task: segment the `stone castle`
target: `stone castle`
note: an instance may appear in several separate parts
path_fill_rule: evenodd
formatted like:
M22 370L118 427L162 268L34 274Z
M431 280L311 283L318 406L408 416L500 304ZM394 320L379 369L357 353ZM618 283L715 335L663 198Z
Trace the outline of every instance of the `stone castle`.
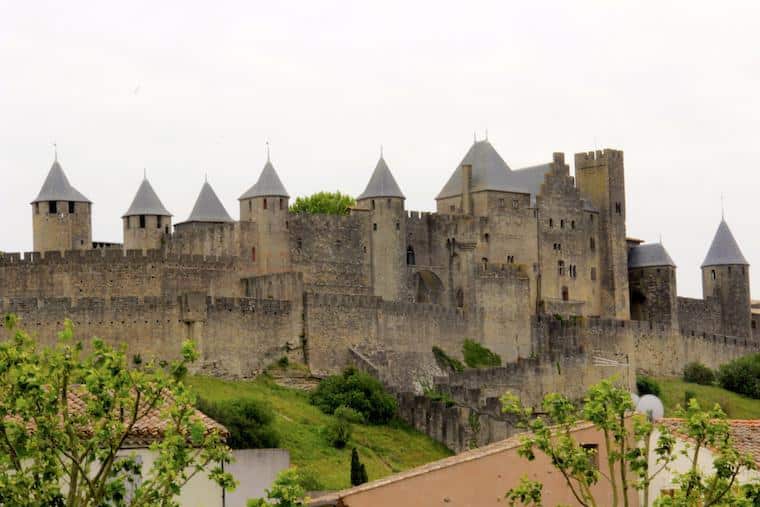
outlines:
M511 387L536 396L550 389L571 391L616 371L632 384L636 370L677 374L687 361L698 360L712 366L758 348L749 290L749 267L725 221L721 221L702 267L703 300L677 297L674 263L662 245L626 238L626 202L623 152L609 149L575 154L573 177L562 153L554 153L551 162L516 170L511 169L488 140L474 142L436 197L437 212L406 211L404 195L382 156L348 216L290 213L288 193L269 159L255 183L239 197L239 220L233 220L207 181L187 219L176 224L146 178L123 216L123 245L93 242L91 228L92 203L70 183L56 158L32 207L34 252L0 256L0 311L20 314L30 332L50 341L66 317L73 319L81 336L96 336L127 344L131 354L172 356L186 337L198 340L202 356L199 369L221 376L250 377L284 355L307 363L315 373L331 373L353 363L368 369L392 386L408 392L444 374L431 351L434 345L460 358L463 339L473 339L501 355L505 366L486 380L450 375L449 385ZM479 393L481 405L489 393Z

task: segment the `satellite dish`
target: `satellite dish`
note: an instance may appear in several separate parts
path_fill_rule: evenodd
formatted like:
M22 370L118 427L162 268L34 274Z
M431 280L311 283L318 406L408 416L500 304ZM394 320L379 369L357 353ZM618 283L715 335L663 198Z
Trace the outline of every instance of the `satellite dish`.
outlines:
M661 419L664 415L664 407L662 401L656 396L648 394L641 397L636 407L636 412L642 413L648 415L653 420Z
M640 397L635 393L630 393L632 403L635 409L635 406L636 408L640 400Z

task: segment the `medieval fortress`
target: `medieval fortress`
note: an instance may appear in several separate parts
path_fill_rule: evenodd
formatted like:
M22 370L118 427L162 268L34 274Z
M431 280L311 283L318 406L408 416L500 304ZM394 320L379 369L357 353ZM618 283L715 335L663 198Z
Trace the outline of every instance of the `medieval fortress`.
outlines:
M464 405L483 407L507 386L533 398L551 389L578 394L588 383L615 373L632 383L637 370L678 375L686 362L696 360L712 366L759 348L751 307L748 264L724 220L720 224L702 266L703 300L677 297L675 265L661 243L644 243L626 237L626 203L623 152L609 149L575 154L573 177L562 153L554 153L551 162L513 171L487 140L474 142L436 197L436 213L406 211L404 195L382 156L348 216L289 213L289 194L268 159L256 182L239 197L239 220L234 220L206 181L189 216L177 224L146 178L123 216L123 245L93 242L91 227L92 202L72 186L57 159L32 203L34 252L1 254L0 259L0 312L15 312L41 341L52 341L66 317L73 319L78 335L126 343L130 354L174 356L185 338L197 340L202 356L199 369L216 375L249 377L284 355L308 364L314 373L336 372L351 363L366 368L400 391L413 392L423 382L445 384ZM464 339L476 340L502 356L503 368L443 375L431 352L434 345L459 358Z

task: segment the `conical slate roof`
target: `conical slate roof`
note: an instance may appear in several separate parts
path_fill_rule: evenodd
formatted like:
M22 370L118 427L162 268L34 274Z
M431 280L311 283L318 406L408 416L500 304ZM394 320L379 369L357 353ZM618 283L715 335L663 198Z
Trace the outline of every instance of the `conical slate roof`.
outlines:
M241 200L257 197L267 196L282 197L288 198L289 196L284 186L269 159L268 159L256 183L238 199Z
M749 265L742 253L733 235L724 219L722 219L710 247L706 257L701 267L721 265Z
M635 268L661 266L677 267L664 247L661 243L651 243L649 244L644 244L633 247L629 250L628 263L628 268Z
M145 178L140 185L134 198L128 210L121 218L130 216L143 215L173 216L166 209L160 200L147 178Z
M405 199L405 198L383 157L381 156L372 174L367 186L362 194L356 200L371 198L392 197Z
M208 182L205 182L197 199L189 217L185 222L209 222L213 223L224 222L232 222L232 219L225 209L220 200Z
M484 190L517 191L514 187L515 182L511 182L509 176L512 171L488 140L481 140L473 144L450 178L436 198L441 199L461 195L462 187L462 165L472 165L472 172L471 191L475 192Z
M45 201L65 201L84 202L91 203L88 199L71 185L57 159L56 158L46 178L38 195L32 202L32 204Z

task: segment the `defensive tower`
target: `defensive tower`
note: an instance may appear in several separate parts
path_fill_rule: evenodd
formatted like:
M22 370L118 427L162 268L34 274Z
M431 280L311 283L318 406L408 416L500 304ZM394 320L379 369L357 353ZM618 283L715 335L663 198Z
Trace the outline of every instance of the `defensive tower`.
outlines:
M88 199L71 185L56 157L38 195L32 202L33 224L33 243L34 251L42 252L92 248L91 203Z
M122 216L124 250L136 249L147 250L160 248L165 237L171 233L171 214L164 206L146 176L141 183L133 200L127 212Z
M631 319L635 320L668 323L673 329L678 329L678 311L676 277L676 266L664 246L659 242L649 244L635 244L630 247L628 257L631 310Z

